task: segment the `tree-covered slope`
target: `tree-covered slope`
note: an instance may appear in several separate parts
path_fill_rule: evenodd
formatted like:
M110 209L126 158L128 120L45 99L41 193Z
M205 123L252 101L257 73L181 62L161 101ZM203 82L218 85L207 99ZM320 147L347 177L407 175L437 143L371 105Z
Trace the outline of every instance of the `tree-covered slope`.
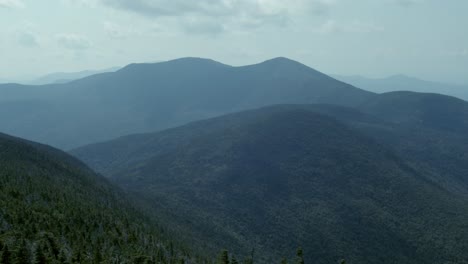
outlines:
M374 94L361 90L336 80L304 65L284 58L279 58L253 65L238 67L233 67L210 60L194 58L185 58L166 62L147 64L131 64L116 72L99 74L65 84L57 84L38 86L29 86L9 84L0 86L0 130L8 133L65 149L76 147L134 133L150 132L180 125L193 121L221 115L226 113L280 103L330 103L350 106L360 104Z
M413 127L419 126L440 131L454 133L468 133L468 102L453 97L436 94L426 93L404 92L392 92L378 95L358 107L362 111L379 117L387 121Z
M174 263L187 255L177 244L173 244L163 230L134 208L124 194L102 177L97 175L76 159L58 150L42 145L0 134L0 264L17 263L144 263L149 260L155 261L159 260L165 263Z
M356 124L386 124L355 110L348 112L333 107L319 111L303 106L277 106L220 117L157 133L130 136L72 151L75 155L127 190L140 194L143 199L153 203L154 209L181 230L185 230L197 240L223 246L244 254L255 247L260 262L271 263L271 259L288 256L298 244L305 250L308 263L333 263L344 257L351 263L465 263L468 245L467 234L468 213L467 200L462 196L455 195L413 168L403 160L389 147L356 128ZM329 115L348 115L348 119L355 118L355 126L340 122Z
M359 107L361 111L387 122L385 126L377 125L362 127L368 133L381 142L387 145L396 151L398 155L414 166L418 171L422 171L447 189L468 196L468 156L465 151L468 147L468 102L452 97L440 95L408 92L394 92L379 95Z

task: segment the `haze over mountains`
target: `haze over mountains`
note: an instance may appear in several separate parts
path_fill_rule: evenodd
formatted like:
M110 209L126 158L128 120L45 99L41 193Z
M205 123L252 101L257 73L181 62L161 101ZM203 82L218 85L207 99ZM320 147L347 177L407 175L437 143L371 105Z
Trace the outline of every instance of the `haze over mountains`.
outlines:
M112 72L117 71L121 67L114 67L101 70L85 70L77 72L60 72L52 73L39 77L33 79L29 79L19 80L14 81L0 78L0 84L12 83L16 83L28 85L43 85L48 84L65 83L97 74L108 72Z
M59 83L64 83L87 77L93 75L109 72L114 72L121 68L119 67L114 67L110 68L101 70L87 70L76 72L61 72L53 73L43 76L31 81L30 81L25 84L39 85Z
M184 58L167 62L129 65L118 71L97 74L67 83L59 83L36 86L13 84L0 84L0 115L5 121L0 124L0 129L5 132L65 149L69 149L83 145L135 133L150 132L184 124L188 122L221 115L227 113L274 104L295 103L325 103L349 106L359 105L376 94L371 93L341 82L297 62L284 58L277 58L258 64L240 67L233 67L210 60L194 58ZM377 80L367 83L361 79L351 79L352 83L369 90L379 92L390 90L415 90L445 93L464 98L464 87L453 87L402 77L395 77L387 80ZM86 72L78 74L90 74Z
M328 103L352 106L363 102L374 94L335 80L328 76L297 62L284 58L273 59L259 64L240 67L233 67L210 60L194 58L185 58L172 61L152 64L132 64L116 72L99 74L64 84L55 84L40 86L28 86L12 84L0 85L0 118L5 121L0 124L0 130L15 135L66 149L133 133L149 132L179 125L192 121L216 116L226 113L280 103Z
M468 264L468 37L466 33L468 1L402 0L360 1L328 0L81 0L0 0L0 245L0 264ZM336 76L329 73L391 77L378 79L355 76Z
M433 82L422 80L412 77L399 74L401 75L395 75L385 78L368 78L360 76L354 76L332 75L332 77L355 86L372 92L379 93L398 91L407 91L431 93L438 93L457 97L464 100L468 100L468 85L458 85L445 83Z
M335 105L284 106L272 107L216 118L153 134L134 135L74 150L75 155L125 189L135 193L150 203L162 218L174 223L189 237L215 245L221 245L246 254L253 246L263 253L265 263L287 254L298 244L313 250L306 259L320 263L328 263L345 256L354 263L422 263L434 261L462 262L468 257L459 254L468 247L462 236L449 242L463 227L468 219L466 203L468 195L468 157L463 154L468 142L468 103L450 96L409 92L396 92L379 95L367 93L348 86L361 100L327 102Z
M87 164L95 173L75 159L53 148L0 134L1 193L6 211L0 217L0 257L14 247L13 253L24 252L33 261L38 251L51 260L79 262L76 258L83 255L88 261L116 259L170 263L183 260L189 263L207 263L205 256L213 256L224 247L241 258L254 252L255 263L274 263L285 257L291 260L298 245L304 249L307 263L334 263L343 257L350 263L435 263L458 264L468 263L468 154L468 102L446 95L402 91L379 94L364 90L337 80L298 62L283 58L277 58L253 65L234 67L208 59L184 58L161 63L131 64L115 72L100 73L70 82L33 86L14 84L0 85L0 131L66 149ZM80 220L77 232L71 231L73 222L58 224L63 218ZM60 248L49 242L48 237L61 241ZM37 215L41 220L35 226L31 217ZM46 235L36 230L48 230ZM244 263L252 263L248 256ZM78 211L86 216L75 216Z

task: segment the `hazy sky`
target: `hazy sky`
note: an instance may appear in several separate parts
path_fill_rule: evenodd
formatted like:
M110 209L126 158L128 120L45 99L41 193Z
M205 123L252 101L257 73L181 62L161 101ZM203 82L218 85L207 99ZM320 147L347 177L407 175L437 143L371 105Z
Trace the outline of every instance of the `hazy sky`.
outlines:
M468 0L462 0L40 0L0 0L0 79L11 79L60 71L74 71L121 66L134 62L159 61L188 56L211 58L228 64L237 65L251 64L274 57L283 56L297 60L323 72L349 75L356 74L375 77L402 73L426 79L463 83L468 83Z

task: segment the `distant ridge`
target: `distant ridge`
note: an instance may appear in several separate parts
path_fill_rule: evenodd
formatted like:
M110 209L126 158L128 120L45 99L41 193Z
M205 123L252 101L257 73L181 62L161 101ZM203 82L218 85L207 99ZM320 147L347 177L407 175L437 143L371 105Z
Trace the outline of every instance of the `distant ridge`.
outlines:
M342 81L363 89L374 92L379 93L398 91L409 91L418 92L435 93L458 97L459 98L468 101L468 85L460 85L436 82L427 81L402 74L396 74L398 75L393 75L386 78L368 78L361 76L351 76L331 75L335 78Z
M373 94L336 80L301 63L285 58L277 58L253 65L233 67L209 59L195 58L181 58L165 62L137 64L131 64L115 72L108 72L90 76L67 83L38 86L0 85L0 117L3 121L0 125L0 129L8 133L66 149L134 133L150 132L180 125L193 121L233 112L275 104L291 104L324 103L349 106L359 105L373 96Z

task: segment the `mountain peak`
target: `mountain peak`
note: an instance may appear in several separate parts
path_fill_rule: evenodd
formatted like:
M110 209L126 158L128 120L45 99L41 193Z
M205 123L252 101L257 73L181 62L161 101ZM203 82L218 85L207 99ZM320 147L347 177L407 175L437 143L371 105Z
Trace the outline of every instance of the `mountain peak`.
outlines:
M229 65L216 61L212 59L196 57L182 57L184 58L180 58L172 60L166 61L166 63L171 64L183 65L200 66L212 66L231 67Z
M309 67L297 61L284 57L275 57L277 58L273 58L260 63L257 65L281 65L294 66Z
M268 71L271 74L276 75L287 76L295 78L305 77L310 78L321 78L332 79L329 76L306 65L294 60L284 57L277 57L257 64L246 66L244 67L256 67L264 71Z
M221 63L211 59L202 58L194 57L182 57L184 58L173 59L175 60L164 61L152 63L133 63L128 65L124 67L121 71L127 71L131 70L131 71L150 68L162 66L173 66L181 68L194 68L217 67L231 67L231 66Z
M281 57L276 57L265 61L265 63L300 63L298 62L293 60L286 57L283 57L279 56Z

